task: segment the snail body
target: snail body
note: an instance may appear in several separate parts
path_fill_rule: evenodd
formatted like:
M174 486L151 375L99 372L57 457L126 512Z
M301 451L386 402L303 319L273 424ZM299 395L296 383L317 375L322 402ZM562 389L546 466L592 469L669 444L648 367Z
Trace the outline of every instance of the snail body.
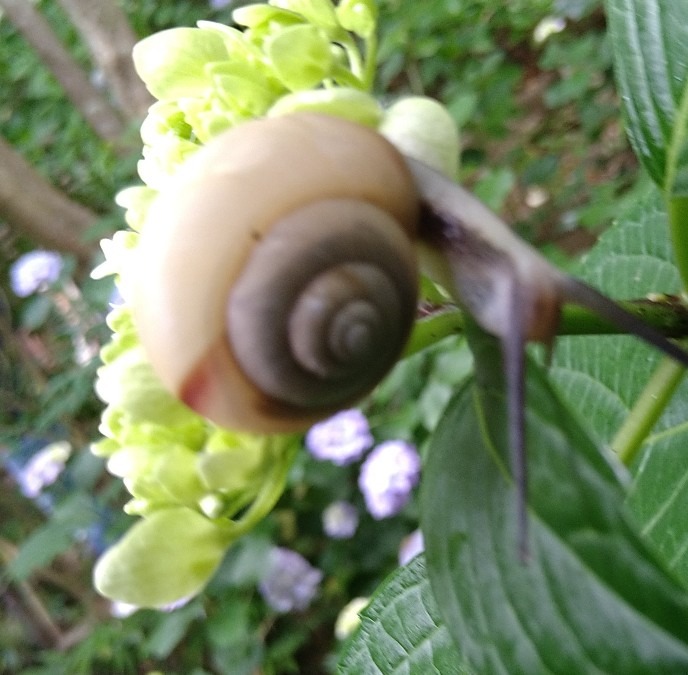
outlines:
M220 136L193 155L152 206L140 239L132 303L140 337L163 384L190 407L220 425L252 431L277 432L301 429L364 396L399 357L414 318L418 280L414 242L419 200L411 174L401 155L375 131L359 125L323 115L301 114L249 122Z

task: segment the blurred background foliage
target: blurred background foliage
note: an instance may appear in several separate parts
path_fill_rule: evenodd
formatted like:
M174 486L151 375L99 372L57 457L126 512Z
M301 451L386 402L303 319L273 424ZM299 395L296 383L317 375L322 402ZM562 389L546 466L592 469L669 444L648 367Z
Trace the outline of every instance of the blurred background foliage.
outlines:
M46 673L320 673L333 672L339 645L333 631L338 612L354 597L369 595L397 564L401 541L418 527L414 501L399 515L378 522L366 515L362 496L356 489L356 466L338 467L301 453L279 506L259 529L233 548L206 593L169 613L144 610L129 614L94 595L90 575L94 558L128 526L121 507L126 498L121 484L107 477L100 461L87 451L96 438L101 405L92 390L98 349L109 337L103 321L113 294L112 280L91 280L82 259L63 251L60 277L47 288L19 298L10 286L10 268L23 253L47 246L9 218L0 219L0 646L0 673ZM386 101L406 93L425 93L445 102L462 130L462 179L525 236L563 266L589 246L643 181L621 126L601 3L596 0L380 0L379 94ZM136 180L139 120L128 120L120 143L104 142L86 123L46 66L5 15L0 21L0 135L39 173L66 197L94 214L85 236L97 263L97 239L124 225L113 195ZM457 339L401 363L365 406L375 439L404 438L422 448L455 385L466 373L471 360ZM281 615L270 608L256 590L267 551L276 543L299 551L324 573L319 595L307 610ZM230 23L234 4L201 0L121 0L120 5L138 39L166 27L192 25L201 18ZM94 85L108 98L108 89L86 45L56 0L42 0L33 3ZM355 538L334 540L323 534L322 511L337 498L353 502L362 517ZM33 458L53 443L63 443L57 472L36 490L27 487Z

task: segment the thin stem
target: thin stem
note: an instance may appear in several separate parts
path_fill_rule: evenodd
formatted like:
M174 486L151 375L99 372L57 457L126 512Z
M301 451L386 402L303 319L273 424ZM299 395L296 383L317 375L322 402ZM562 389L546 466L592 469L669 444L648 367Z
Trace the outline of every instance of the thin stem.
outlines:
M632 463L647 436L664 411L671 397L680 383L685 372L685 368L672 359L664 359L657 368L614 438L611 445L623 463L628 466ZM681 277L684 288L688 288L688 198L667 196L667 211L675 261Z
M665 358L655 371L612 441L611 446L623 463L628 466L632 463L652 428L661 416L685 373L685 368L672 359Z
M42 641L46 647L55 648L60 645L62 638L62 633L38 595L26 580L12 580L22 602L22 606L30 620L32 626L41 637ZM17 549L12 543L2 538L0 542L0 558L5 566L10 564L17 554Z
M653 299L647 298L618 302L623 308L660 332L667 337L675 338L688 337L688 308L680 299L673 296L661 296ZM416 321L403 355L407 357L432 346L448 336L461 334L464 330L465 318L461 310L452 305L446 305L438 308L428 315ZM590 310L576 305L568 305L563 308L557 335L612 335L625 334L616 326Z
M348 59L351 73L353 73L358 80L363 81L365 68L362 56L355 41L347 34L343 34L341 38L337 40L344 49Z
M433 345L446 337L462 333L464 326L464 315L459 309L446 309L419 320L415 323L411 335L404 351L403 357L408 357Z
M373 87L377 66L377 38L375 34L373 34L364 42L366 43L364 67L362 78L363 85L366 91L371 91Z
M262 488L258 495L244 515L237 521L233 521L228 529L228 533L232 541L242 536L251 530L270 513L283 493L287 477L300 446L294 439L290 439L283 455L278 462L273 472ZM274 440L274 442L285 442L282 438Z

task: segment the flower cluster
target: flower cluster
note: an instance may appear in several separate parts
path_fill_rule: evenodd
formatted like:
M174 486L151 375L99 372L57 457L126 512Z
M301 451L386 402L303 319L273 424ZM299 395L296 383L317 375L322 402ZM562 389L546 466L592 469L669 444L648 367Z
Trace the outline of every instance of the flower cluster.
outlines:
M358 526L359 517L355 506L349 502L343 500L339 500L329 505L324 511L322 516L323 528L326 534L333 539L348 539L354 535Z
M277 612L284 613L296 610L303 610L309 605L316 595L323 576L321 571L311 566L305 558L295 551L280 547L274 547L270 552L268 558L268 566L259 585L259 591L268 605Z
M45 290L58 280L63 266L62 258L58 253L50 251L34 250L21 256L10 266L10 285L16 296L24 298L37 292Z
M419 481L421 464L417 449L410 443L399 440L392 440L380 444L372 450L363 463L359 477L359 487L364 497L368 511L376 519L388 518L400 512L409 501L412 491ZM343 411L313 426L306 436L306 447L317 460L328 460L340 466L359 460L374 443L367 420L361 411L354 409ZM344 522L342 529L346 531L348 522L353 520L353 516L348 508L339 503L331 505L324 515L325 530L329 527L334 531Z
M198 591L216 568L226 547L268 512L283 489L286 473L297 446L292 436L259 437L218 428L183 406L162 387L141 345L129 305L132 262L150 206L188 158L222 132L257 117L276 116L306 110L339 116L376 128L405 152L452 174L453 168L444 159L458 156L456 130L445 108L421 97L384 109L371 93L376 61L376 5L374 0L342 0L335 6L331 0L270 0L265 4L246 5L232 12L238 28L202 21L195 27L173 28L146 38L136 45L133 55L136 70L156 100L141 128L143 151L137 170L144 184L120 191L116 202L125 209L128 228L101 242L105 259L92 276L115 275L121 300L107 318L113 337L103 350L96 389L107 405L99 428L104 438L93 446L94 453L107 459L108 470L122 478L132 497L125 510L143 517L116 546L105 553L96 567L96 586L107 597L141 606L159 607ZM359 460L372 445L372 436L359 432L351 413L336 428L309 434L311 451L340 465ZM352 514L341 507L330 514L331 536L345 536L352 528ZM400 478L394 480L394 505L386 508L388 514L403 507ZM364 489L371 493L388 489L370 480ZM175 555L171 555L170 540L176 540Z
M137 169L145 185L126 189L117 196L131 230L119 232L101 243L106 260L92 274L97 277L115 274L122 301L106 319L114 335L103 349L96 390L106 405L100 428L104 438L93 446L94 453L107 459L108 471L122 478L132 497L124 510L143 517L116 546L106 552L96 567L96 585L104 595L140 606L161 606L198 590L216 567L224 548L267 512L279 495L296 447L292 437L266 437L241 434L218 428L186 408L163 388L142 348L128 303L131 296L127 275L149 207L167 181L194 151L226 129L259 116L282 114L301 108L323 110L375 126L381 118L381 107L369 93L375 58L375 4L370 0L346 0L336 7L328 0L274 0L267 4L243 6L232 16L241 29L200 21L197 28L175 28L150 36L136 45L133 56L137 72L156 99L141 129L144 152ZM171 513L179 515L172 526L188 560L178 560L177 570L187 569L194 583L189 583L176 573L158 575L167 582L142 588L154 565L160 563L170 535L161 524L171 522ZM130 564L134 552L145 545L149 566ZM200 551L206 551L208 558L200 562ZM250 513L250 523L240 514Z
M318 460L328 460L339 466L343 466L359 460L367 450L373 446L374 440L370 432L368 422L364 414L357 409L343 410L322 422L312 426L308 432L305 440L307 449Z
M409 499L412 490L419 481L421 465L418 453L412 444L403 441L393 440L381 444L374 449L363 464L359 478L359 486L364 496L368 510L375 519L382 519L395 515L405 506Z
M48 445L32 456L17 475L21 491L26 496L33 499L39 496L44 488L54 483L64 469L72 451L70 443L66 441L58 441Z

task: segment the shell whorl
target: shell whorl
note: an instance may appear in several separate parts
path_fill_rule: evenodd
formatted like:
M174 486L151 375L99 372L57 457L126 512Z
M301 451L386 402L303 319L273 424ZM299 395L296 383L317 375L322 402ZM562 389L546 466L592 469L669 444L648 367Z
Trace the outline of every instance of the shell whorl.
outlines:
M412 244L388 213L367 203L348 199L318 201L281 219L253 252L228 299L227 328L232 350L247 376L272 397L291 405L313 409L339 405L366 394L395 361L405 341L414 315L417 284Z
M153 365L164 384L187 404L219 425L261 432L299 430L368 393L399 356L415 313L417 274L414 242L419 200L407 164L392 145L373 130L336 118L310 114L297 114L250 122L221 135L191 158L153 205L137 251L140 263L133 304L137 327Z

